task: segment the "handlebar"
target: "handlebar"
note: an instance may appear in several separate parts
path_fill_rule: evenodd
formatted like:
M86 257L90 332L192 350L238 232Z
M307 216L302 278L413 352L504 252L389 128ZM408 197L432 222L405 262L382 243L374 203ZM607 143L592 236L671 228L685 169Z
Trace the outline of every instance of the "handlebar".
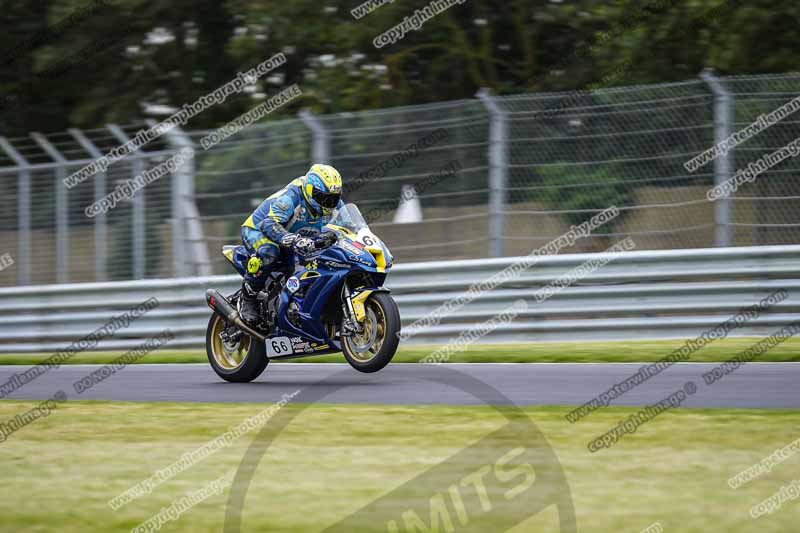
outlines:
M338 240L338 235L334 232L324 232L315 238L314 242L316 249L324 249L333 246Z

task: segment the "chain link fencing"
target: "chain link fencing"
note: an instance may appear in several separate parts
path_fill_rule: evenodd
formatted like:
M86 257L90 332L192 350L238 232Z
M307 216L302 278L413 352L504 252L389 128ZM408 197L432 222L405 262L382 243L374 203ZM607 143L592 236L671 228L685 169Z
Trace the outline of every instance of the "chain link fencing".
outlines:
M519 255L563 233L569 224L577 224L614 204L620 209L621 216L578 243L575 251L586 252L600 251L615 241L631 235L640 249L662 249L708 247L714 245L714 211L704 194L714 183L713 168L690 174L683 167L684 162L710 146L714 138L713 98L704 82L694 81L676 84L600 90L590 93L523 95L497 99L508 117L509 128L506 203L506 252Z
M800 159L793 157L762 174L755 181L743 183L731 198L732 204L731 225L734 245L766 245L795 244L800 242L800 178ZM738 131L757 121L761 115L770 113L800 95L800 74L791 75L729 78L723 80L725 87L732 95L735 105L733 129ZM800 112L782 120L735 149L732 156L734 169L743 169L765 155L785 147L800 137Z
M173 152L164 142L157 142L140 152L110 166L107 170L69 188L65 186L64 179L100 155L123 143L107 128L45 135L40 141L34 138L8 139L6 147L14 156L0 161L0 165L23 163L16 168L0 166L0 189L4 191L0 208L0 251L12 254L14 264L0 272L0 285L18 285L173 277L171 177L167 176L150 184L128 200L121 201L106 212L90 217L86 212L87 208L123 184L166 160ZM123 134L132 138L145 124L136 124L119 128ZM81 142L90 142L88 152Z
M730 198L711 201L706 195L710 188L752 162L800 137L800 114L786 117L721 157L690 173L684 163L712 147L724 132L736 132L800 95L800 74L781 75L720 78L716 86L706 78L684 82L567 93L531 94L497 97L484 93L475 99L388 109L270 121L250 127L205 152L199 142L209 131L174 132L68 191L60 181L95 157L74 131L44 136L64 161L60 162L33 137L3 140L0 158L0 255L10 253L15 263L0 270L0 285L136 279L232 273L220 250L222 245L239 243L241 224L264 198L307 171L312 162L329 162L345 176L345 200L357 203L400 262L525 255L610 206L618 206L622 215L561 253L599 252L630 235L639 249L667 249L800 243L798 160L793 157L741 186ZM124 181L164 161L182 145L194 145L196 157L188 166L151 184L100 217L86 217L85 208ZM102 154L122 143L110 128L79 132ZM120 128L131 138L145 125L137 124Z

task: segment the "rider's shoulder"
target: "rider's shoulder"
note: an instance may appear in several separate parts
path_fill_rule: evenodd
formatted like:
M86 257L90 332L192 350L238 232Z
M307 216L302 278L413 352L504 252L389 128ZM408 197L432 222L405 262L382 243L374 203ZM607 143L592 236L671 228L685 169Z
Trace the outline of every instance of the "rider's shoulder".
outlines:
M287 185L283 190L283 196L290 196L294 200L299 200L302 196L302 188L304 182L302 178L296 178Z
M302 178L297 178L283 188L269 196L268 199L273 201L278 199L289 200L295 204L302 196Z

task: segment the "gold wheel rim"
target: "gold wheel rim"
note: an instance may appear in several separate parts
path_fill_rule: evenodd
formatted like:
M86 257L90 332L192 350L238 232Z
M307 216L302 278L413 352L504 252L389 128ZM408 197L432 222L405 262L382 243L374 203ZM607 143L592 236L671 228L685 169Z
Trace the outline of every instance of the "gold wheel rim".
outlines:
M350 355L359 362L364 363L368 362L375 358L380 351L385 339L387 329L385 313L379 304L374 300L371 299L366 302L366 319L363 323L364 328L364 332L344 339L349 348Z
M221 339L220 334L225 330L225 321L217 314L216 319L212 328L212 355L219 366L227 370L234 370L240 367L244 362L250 349L252 338L243 334L235 345L228 345Z

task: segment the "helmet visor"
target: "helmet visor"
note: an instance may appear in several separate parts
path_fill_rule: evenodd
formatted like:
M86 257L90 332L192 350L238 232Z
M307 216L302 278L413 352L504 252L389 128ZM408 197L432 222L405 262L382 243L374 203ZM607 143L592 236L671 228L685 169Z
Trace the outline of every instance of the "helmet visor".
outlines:
M338 204L340 199L340 193L326 192L314 189L312 196L313 200L319 203L322 207L327 209L331 209L335 208Z

